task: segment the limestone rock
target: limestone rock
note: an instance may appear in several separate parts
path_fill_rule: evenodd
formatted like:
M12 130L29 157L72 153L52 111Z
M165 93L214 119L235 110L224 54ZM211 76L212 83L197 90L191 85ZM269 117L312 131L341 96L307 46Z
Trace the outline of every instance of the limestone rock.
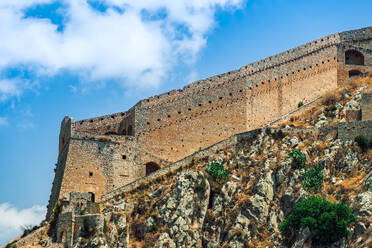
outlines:
M168 235L171 240L177 247L201 247L202 244L200 236L209 200L210 188L209 183L201 172L186 172L177 177L176 181L176 185L173 191L162 201L155 206L159 213L159 218L162 223L169 226L169 230ZM159 240L159 246L161 243Z
M295 242L294 243L291 247L292 248L302 248L307 239L310 237L311 233L309 229L310 228L304 228L306 229L302 229L299 234L296 238Z

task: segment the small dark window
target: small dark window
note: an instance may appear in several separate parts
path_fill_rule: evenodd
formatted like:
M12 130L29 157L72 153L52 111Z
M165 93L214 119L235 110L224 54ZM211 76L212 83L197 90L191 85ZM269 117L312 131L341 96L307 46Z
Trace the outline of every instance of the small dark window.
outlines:
M357 76L361 74L362 74L362 72L358 70L352 70L350 71L349 72L349 77L352 77Z
M93 176L93 172L89 172L89 177L92 177Z
M90 200L91 202L95 202L95 194L92 192L88 192L90 195Z
M126 155L122 155L122 159L126 160L125 159L128 157Z

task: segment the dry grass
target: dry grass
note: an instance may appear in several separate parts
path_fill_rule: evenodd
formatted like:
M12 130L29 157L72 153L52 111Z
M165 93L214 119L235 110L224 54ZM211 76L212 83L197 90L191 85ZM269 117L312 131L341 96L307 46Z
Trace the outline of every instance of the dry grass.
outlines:
M361 172L357 175L353 177L345 179L340 185L345 189L348 190L353 190L357 191L361 190L363 183L362 179L365 177L366 173L364 171L362 172Z

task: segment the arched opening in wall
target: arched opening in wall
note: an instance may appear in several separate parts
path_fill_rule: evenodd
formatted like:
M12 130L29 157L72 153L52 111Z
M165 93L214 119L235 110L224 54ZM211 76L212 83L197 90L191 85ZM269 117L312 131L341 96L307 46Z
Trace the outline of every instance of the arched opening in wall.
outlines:
M133 130L132 125L129 125L127 129L127 135L133 136Z
M345 64L350 65L364 65L364 56L361 52L354 50L347 50L345 53Z
M90 200L91 202L95 202L95 194L92 192L88 192L90 196Z
M357 76L361 74L362 74L362 72L358 70L350 70L349 73L349 77L352 77Z
M123 135L127 135L127 132L125 128L121 131L122 136Z
M150 163L146 163L146 176L147 176L152 173L160 169L160 167L157 163L153 162L148 162Z
M63 230L60 234L60 242L62 243L66 243L66 232L64 231Z

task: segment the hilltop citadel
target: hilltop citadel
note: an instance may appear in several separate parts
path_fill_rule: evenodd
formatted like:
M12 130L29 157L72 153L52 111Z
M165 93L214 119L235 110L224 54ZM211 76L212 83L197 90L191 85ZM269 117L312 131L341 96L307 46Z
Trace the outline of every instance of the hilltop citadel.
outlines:
M88 193L88 201L99 202L107 194L140 178L148 175L181 159L237 134L261 127L296 109L300 102L306 104L316 100L325 92L335 90L350 77L357 76L372 68L372 27L333 34L242 67L239 69L189 84L182 89L175 90L140 101L128 111L77 121L70 117L65 117L62 122L59 139L59 153L52 190L48 206L47 220L51 215L52 211L58 200L70 201L70 192ZM364 120L372 119L372 109L365 107L363 115Z

